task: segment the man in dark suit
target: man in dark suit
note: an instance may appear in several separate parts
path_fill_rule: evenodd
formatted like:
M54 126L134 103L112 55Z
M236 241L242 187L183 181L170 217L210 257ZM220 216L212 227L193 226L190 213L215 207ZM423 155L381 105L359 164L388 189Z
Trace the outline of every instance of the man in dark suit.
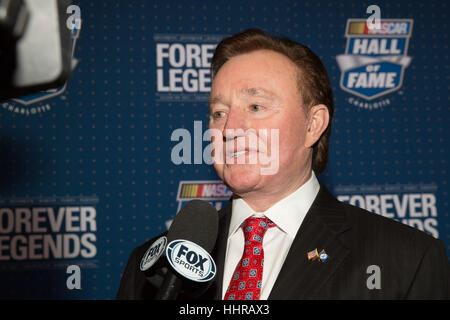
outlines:
M319 58L306 47L287 39L271 36L259 30L248 30L223 40L216 49L212 62L213 80L210 101L210 129L214 130L214 166L219 176L233 193L233 197L220 212L219 235L212 255L217 265L217 275L212 285L200 298L210 299L449 299L449 267L445 249L441 241L405 225L337 201L314 176L325 169L328 156L328 145L334 109L332 93L327 73ZM125 271L117 297L121 299L153 298L158 288L157 271L153 280L148 281L139 269L139 263L152 240L133 251Z

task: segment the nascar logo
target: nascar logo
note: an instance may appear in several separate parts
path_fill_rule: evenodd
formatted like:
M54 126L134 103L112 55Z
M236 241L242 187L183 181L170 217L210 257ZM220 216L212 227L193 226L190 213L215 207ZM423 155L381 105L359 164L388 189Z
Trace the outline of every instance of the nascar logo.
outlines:
M227 200L232 194L223 183L222 181L209 181L205 182L185 181L181 181L179 187L179 200L194 199L211 200L218 199L222 199Z
M180 181L178 191L177 200L179 204L178 212L184 204L191 200L196 199L213 202L212 204L219 210L225 202L229 200L232 195L232 193L226 186L222 181L207 180L205 181ZM220 202L220 206L218 205Z
M365 19L349 19L347 22L346 32L347 42L345 54L336 57L341 73L340 87L345 91L367 100L372 100L397 90L402 86L404 71L409 65L412 59L407 54L408 45L412 32L413 20L409 19L380 19L380 28L376 29L368 27Z
M190 201L196 199L207 201L217 209L215 210L220 210L232 196L232 193L227 187L221 180L205 180L201 181L195 180L188 181L180 181L179 184L176 201L177 199L178 205L177 212L179 212L184 205ZM168 230L170 226L172 221L172 220L167 220L165 224Z

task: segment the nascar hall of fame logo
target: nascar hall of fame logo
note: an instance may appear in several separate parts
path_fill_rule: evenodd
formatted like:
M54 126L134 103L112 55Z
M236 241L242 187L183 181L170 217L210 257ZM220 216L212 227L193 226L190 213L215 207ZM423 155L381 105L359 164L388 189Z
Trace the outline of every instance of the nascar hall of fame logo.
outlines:
M179 212L184 205L190 201L196 199L206 201L208 202L216 208L216 210L220 210L232 196L232 192L228 188L222 181L218 180L207 180L203 181L180 181L178 189L177 198L178 205L177 212ZM166 227L169 228L172 220L168 220L166 223Z
M386 98L376 101L374 100L401 89L405 70L413 59L407 55L408 45L412 33L413 19L380 19L379 28L370 28L364 19L348 19L346 29L347 42L345 54L336 57L341 73L340 85L341 89L355 96L348 99L351 104L367 109L376 109L390 104L390 100Z
M67 85L67 81L65 84L59 87L17 98L14 98L6 102L1 104L2 108L13 113L27 116L34 115L50 111L51 109L51 105L45 101L55 97L60 96L65 92ZM74 58L74 52L81 28L81 20L79 20L78 24L72 28L71 35L72 68L72 71L77 66L78 60ZM64 100L65 96L61 96L62 100Z

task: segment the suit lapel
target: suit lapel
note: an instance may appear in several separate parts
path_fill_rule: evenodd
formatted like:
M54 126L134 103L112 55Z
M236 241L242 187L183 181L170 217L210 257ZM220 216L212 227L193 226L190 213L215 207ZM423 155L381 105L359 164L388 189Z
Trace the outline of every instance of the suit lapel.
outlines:
M296 236L268 299L305 299L312 298L325 283L331 278L338 267L348 254L349 250L345 244L345 231L349 229L345 215L339 203L322 184L320 190L305 218ZM220 211L219 231L217 240L212 255L216 263L217 273L215 280L202 298L222 300L222 285L229 225L231 220L232 204L231 198ZM316 249L320 250L324 249L329 257L325 262L307 260L307 252Z
M271 292L269 299L310 299L331 278L338 267L348 254L349 251L341 235L349 228L346 220L345 213L340 208L339 202L333 197L322 184L320 190L315 200L307 214L296 236L277 279ZM323 262L316 260L308 260L307 253L317 248L319 252L324 249L328 256L327 261Z
M212 253L212 256L216 262L217 272L216 278L208 291L208 299L222 300L222 288L224 268L225 262L225 258L227 246L228 233L231 216L232 200L230 199L225 206L219 212L220 216L219 219L219 229L218 236L215 247Z

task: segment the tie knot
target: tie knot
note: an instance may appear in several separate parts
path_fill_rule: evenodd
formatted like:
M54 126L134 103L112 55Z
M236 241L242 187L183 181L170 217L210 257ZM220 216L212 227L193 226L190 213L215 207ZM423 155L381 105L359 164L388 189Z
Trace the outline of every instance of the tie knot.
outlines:
M246 241L255 241L261 243L266 231L270 228L276 225L269 218L265 217L260 218L256 217L249 217L243 222L241 226L243 229Z

